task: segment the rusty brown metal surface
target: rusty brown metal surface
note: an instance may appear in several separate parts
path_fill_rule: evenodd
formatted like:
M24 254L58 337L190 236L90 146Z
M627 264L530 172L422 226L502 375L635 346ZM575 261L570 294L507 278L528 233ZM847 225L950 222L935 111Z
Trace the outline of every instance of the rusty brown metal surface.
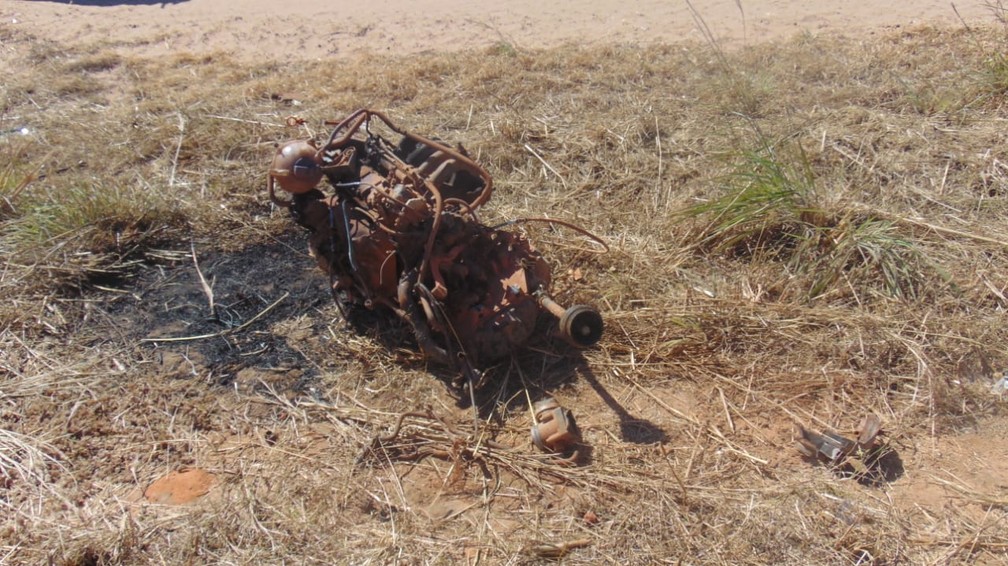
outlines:
M469 378L523 346L534 333L540 313L548 313L557 318L559 331L576 347L589 347L601 339L603 323L597 310L580 304L565 310L550 298L551 271L543 257L521 233L482 225L477 212L491 197L494 183L486 170L469 157L463 149L401 130L380 112L361 109L336 124L325 144L294 140L280 147L269 170L268 189L271 201L290 210L295 221L308 230L309 247L320 268L330 275L332 289L340 303L390 311L410 325L422 351L434 361L457 366ZM388 138L375 132L379 129L391 132Z
M582 440L582 436L571 411L561 407L557 401L550 397L537 402L533 408L535 419L531 432L533 444L543 451L565 456L569 461L574 462L578 457L577 449Z

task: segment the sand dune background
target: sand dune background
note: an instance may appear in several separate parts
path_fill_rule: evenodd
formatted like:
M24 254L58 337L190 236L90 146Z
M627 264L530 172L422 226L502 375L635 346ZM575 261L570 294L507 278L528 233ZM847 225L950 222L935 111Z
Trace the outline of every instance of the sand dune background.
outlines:
M0 5L2 20L37 36L72 43L111 40L134 53L152 55L183 51L200 53L224 50L240 57L258 58L351 56L365 52L404 54L486 47L503 41L521 48L548 47L566 43L661 42L703 38L694 14L685 0L554 0L545 2L541 0L376 0L364 3L323 0L305 0L283 3L272 0L180 0L167 2L98 0L57 1L39 0L4 0ZM972 0L951 4L945 0L864 0L845 4L831 0L697 0L693 5L715 37L729 47L806 33L862 34L926 24L959 25L991 21L994 17L989 2Z

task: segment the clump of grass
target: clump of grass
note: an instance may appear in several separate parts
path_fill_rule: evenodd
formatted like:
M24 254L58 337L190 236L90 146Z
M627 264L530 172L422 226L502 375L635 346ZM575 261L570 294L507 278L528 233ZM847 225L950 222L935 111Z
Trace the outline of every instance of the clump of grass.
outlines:
M498 56L515 57L519 54L518 48L510 42L503 39L486 49L488 53Z
M907 102L918 113L929 116L947 114L952 114L960 110L965 105L963 94L960 89L943 84L939 85L928 83L918 86L912 86L904 82L903 85L905 89Z
M17 213L16 203L21 195L28 186L35 178L35 173L24 173L16 160L8 160L0 172L0 222Z
M923 279L922 268L923 259L919 247L911 240L899 234L892 222L869 217L859 220L843 219L834 226L823 229L825 244L812 258L807 269L812 280L807 293L813 298L824 295L842 281L850 286L852 280L862 282L877 283L888 296L902 298L916 297Z
M981 82L984 86L986 91L993 95L1002 96L1008 92L1008 55L1002 52L995 52L990 54L984 62L981 77Z
M151 245L154 235L168 228L183 228L186 223L183 211L156 192L118 184L108 185L99 180L78 182L68 185L52 186L47 179L39 180L35 172L24 173L30 166L14 157L8 163L0 176L0 250L6 258L9 270L25 269L28 273L40 267L46 272L68 282L88 277L90 272L109 274L109 268ZM33 282L26 287L45 286L54 283L50 277L11 277L10 279Z
M727 179L729 188L726 194L711 201L695 205L684 210L687 216L703 216L711 218L698 243L720 251L735 250L752 253L794 243L803 237L810 238L812 233L799 233L809 226L802 219L819 213L812 203L815 197L815 180L804 152L799 146L798 160L783 159L772 145L764 143L761 149L744 153L741 162Z
M870 216L847 213L820 207L815 175L808 156L799 143L782 150L765 141L759 150L744 153L740 164L728 178L728 191L720 197L684 209L685 216L706 218L706 224L701 230L698 246L719 253L728 253L755 261L776 260L785 262L792 271L803 275L807 282L804 293L813 299L827 294L840 284L847 288L877 286L888 297L905 298L915 297L924 276L921 252L914 242L898 233L893 223Z
M5 226L4 235L16 244L18 249L24 250L66 245L68 239L73 242L73 248L91 250L96 252L107 251L131 243L122 241L126 235L149 231L158 224L169 224L175 221L174 214L163 201L149 192L118 186L107 187L100 184L80 183L56 195L43 194L25 203L17 219Z
M996 36L992 43L963 21L967 39L976 46L977 50L985 54L979 63L979 69L975 67L966 79L968 85L962 98L961 105L969 105L991 100L1000 101L1008 94L1008 56L1006 52L1007 46L1004 35L1008 30L1008 9L1002 0L992 0L984 4L1001 29L1001 37Z
M72 60L65 65L65 71L69 73L96 73L110 70L118 66L122 63L122 57L113 52L101 52L93 55L87 55L78 59Z
M45 486L49 484L48 464L58 462L49 454L54 452L51 446L38 443L38 439L0 428L0 489L7 489L15 482L25 482L38 486Z

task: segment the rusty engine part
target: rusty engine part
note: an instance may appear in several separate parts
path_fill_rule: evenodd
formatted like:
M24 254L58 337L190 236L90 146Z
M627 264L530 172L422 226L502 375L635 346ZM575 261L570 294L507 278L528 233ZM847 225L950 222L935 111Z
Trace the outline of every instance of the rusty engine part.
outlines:
M582 438L571 411L563 408L554 398L548 397L537 402L533 407L535 422L531 430L532 441L537 447L545 452L568 455L571 462L578 457L577 448Z
M310 141L294 141L280 147L269 170L268 189L271 202L290 210L296 222L309 231L309 248L322 270L330 275L332 291L339 304L389 310L409 325L423 353L434 361L458 367L466 379L478 378L478 370L503 358L529 341L541 311L557 317L562 335L577 347L590 347L602 336L603 322L597 310L580 304L565 310L550 298L551 270L541 255L522 234L482 225L476 211L492 197L492 177L462 149L401 130L380 112L360 109L336 124L327 141L319 147ZM372 130L380 127L397 135L395 143ZM318 185L324 176L332 189L324 192ZM291 196L279 199L275 185Z

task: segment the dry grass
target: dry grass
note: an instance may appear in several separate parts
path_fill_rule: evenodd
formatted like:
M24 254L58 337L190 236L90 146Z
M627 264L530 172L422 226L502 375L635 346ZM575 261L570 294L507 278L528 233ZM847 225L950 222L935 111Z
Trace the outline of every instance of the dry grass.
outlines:
M989 390L992 371L1008 364L1008 238L1001 228L1008 210L1004 30L919 30L863 41L812 37L725 54L697 45L523 51L506 45L481 53L319 63L246 65L215 56L141 60L103 48L62 49L6 29L0 132L27 127L31 133L0 137L0 175L0 470L0 562L75 564L150 563L534 563L562 553L566 563L996 563L1005 559L1006 404ZM263 174L275 141L312 134L359 105L385 109L406 128L462 142L496 176L497 193L484 213L489 224L534 214L572 219L610 242L609 255L588 253L576 235L526 226L553 264L559 298L597 303L607 319L608 334L598 349L573 357L549 341L494 372L479 427L387 323L349 332L304 253L302 238L265 200ZM887 442L899 461L889 476L861 482L800 460L793 445L793 424L850 431L867 410L883 416ZM528 403L547 391L575 410L591 453L583 467L567 467L535 453L528 441ZM180 467L202 467L219 478L209 496L186 506L161 506L138 500L150 481ZM210 336L176 343L142 341L152 336ZM382 441L403 413L412 411L397 435ZM292 113L307 120L300 130L283 125Z

